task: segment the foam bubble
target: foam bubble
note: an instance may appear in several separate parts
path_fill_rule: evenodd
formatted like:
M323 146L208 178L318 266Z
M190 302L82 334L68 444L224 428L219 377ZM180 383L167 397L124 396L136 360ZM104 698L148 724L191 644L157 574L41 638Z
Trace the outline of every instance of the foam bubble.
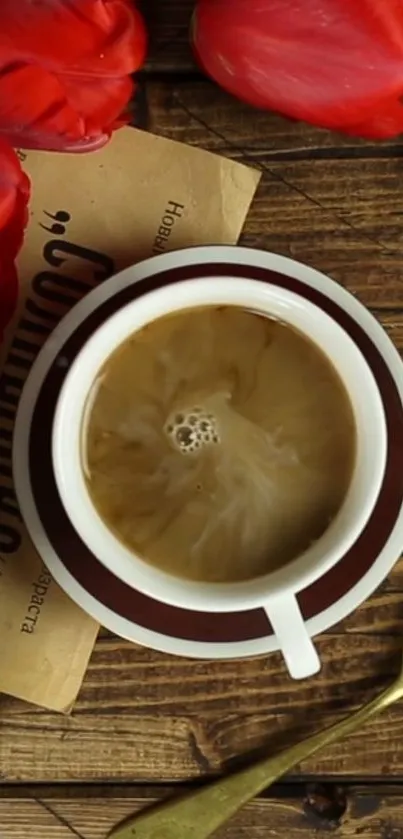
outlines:
M221 442L218 421L214 415L205 411L203 407L197 405L179 412L175 412L169 416L164 426L164 431L177 451L185 455L192 454L196 451L211 445L216 445Z

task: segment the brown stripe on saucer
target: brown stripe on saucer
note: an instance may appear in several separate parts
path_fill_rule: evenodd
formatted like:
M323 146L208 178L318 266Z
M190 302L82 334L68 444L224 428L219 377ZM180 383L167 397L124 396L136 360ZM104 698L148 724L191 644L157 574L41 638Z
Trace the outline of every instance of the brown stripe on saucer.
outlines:
M211 614L175 608L159 603L124 584L100 563L83 543L68 519L57 492L51 456L51 439L53 419L57 399L66 374L66 367L58 363L59 358L73 360L86 341L105 320L129 302L150 291L165 285L195 278L220 276L258 279L298 293L318 306L341 325L361 350L376 379L384 405L388 434L387 462L383 484L370 521L353 547L328 573L299 595L299 602L306 619L322 612L350 590L371 567L389 538L403 502L403 408L393 377L382 356L367 334L347 312L323 293L294 278L255 266L216 263L187 266L162 272L118 291L94 310L66 341L43 382L33 414L30 438L30 470L33 493L42 524L54 549L65 566L81 586L100 602L117 614L150 630L174 637L201 642L239 642L267 636L271 631L263 609L256 609L248 612Z

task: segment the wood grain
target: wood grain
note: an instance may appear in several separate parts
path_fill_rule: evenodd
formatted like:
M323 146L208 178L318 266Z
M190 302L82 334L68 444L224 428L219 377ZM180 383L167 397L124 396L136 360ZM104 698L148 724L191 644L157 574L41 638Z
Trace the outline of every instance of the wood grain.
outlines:
M135 782L181 782L215 775L258 754L275 751L334 721L377 693L397 670L403 634L403 565L402 561L371 599L317 642L324 670L306 684L290 683L279 655L241 662L193 662L142 649L102 632L75 708L70 718L50 714L4 696L0 698L0 839L26 839L54 839L76 836L88 839L103 837L114 823L164 791L147 793L130 785ZM400 141L372 144L247 108L203 78L194 65L187 34L194 0L147 0L143 3L151 31L151 48L146 70L140 77L139 118L144 129L227 156L262 169L263 179L243 232L242 243L291 256L330 274L370 308L399 348L403 351L403 241L402 148ZM403 779L403 706L397 706L355 735L296 767L293 778L332 777L343 781L354 778ZM243 839L300 839L327 836L329 824L315 823L303 811L303 790L295 794L258 799L221 836ZM335 835L348 839L362 834L368 839L400 839L403 835L403 788L383 785L349 791L347 811ZM8 785L30 783L63 783L58 793L35 788L18 791ZM103 782L102 791L69 786L70 782ZM121 789L107 787L112 782L123 784Z
M367 839L401 839L403 832L403 790L395 786L378 786L374 784L367 788L356 786L337 788L326 786L322 788L290 787L276 787L244 808L228 825L216 834L218 839L288 839L324 839L332 834L342 839L363 836ZM143 808L176 793L171 789L145 789L134 787L123 790L114 787L90 790L65 787L62 791L37 788L31 791L23 790L16 796L4 791L0 799L0 822L2 839L25 839L29 836L35 839L104 839L115 826Z
M165 72L184 73L196 70L189 41L189 31L192 13L196 0L172 0L168 3L160 0L143 0L141 5L148 27L150 40L149 51L146 67L147 72Z
M248 109L207 82L185 83L147 81L146 86L148 105L147 127L156 133L232 157L263 170L262 182L248 217L241 243L246 245L271 250L307 263L329 274L361 299L365 305L378 310L400 310L402 303L402 280L403 194L401 188L403 165L399 143L376 146L303 125L291 123L277 116ZM391 326L398 330L401 322L391 315Z
M376 622L383 609L382 602L374 605L374 625L368 615L364 618L367 634L346 630L344 634L327 634L317 641L323 665L321 674L303 684L290 682L279 655L239 662L197 662L159 654L111 637L99 639L73 714L69 718L49 714L6 697L0 699L0 771L3 782L134 781L166 782L191 779L218 773L239 762L246 762L256 755L279 750L300 738L338 719L380 691L397 670L400 658L402 609L397 607L394 623L388 611L385 619L389 629L378 632ZM314 757L293 773L302 772L304 776L403 777L402 706L396 706L361 732Z
M359 158L390 157L391 150L398 156L403 156L400 138L379 142L366 140L316 127L303 122L293 121L270 112L252 108L231 96L205 77L165 75L156 77L147 73L143 79L144 95L148 104L149 130L168 134L172 139L181 140L185 130L187 134L187 142L197 145L202 137L203 123L208 127L208 142L210 150L218 152L229 146L234 157L246 153L252 160L255 155L269 161L278 159Z
M143 650L105 635L99 640L73 715L69 719L52 715L3 697L0 704L0 772L4 782L53 781L181 781L219 772L247 753L276 750L336 719L378 691L396 669L403 628L403 567L401 563L375 596L318 643L324 666L321 675L304 685L290 683L279 655L247 662L190 662ZM150 79L145 86L149 128L177 140L198 145L264 168L263 181L245 228L244 243L270 249L301 259L331 274L373 309L399 348L403 348L401 239L403 234L403 200L400 187L401 160L399 143L376 147L285 121L278 117L249 111L206 82L163 82ZM307 762L299 771L307 775L403 778L402 711L398 706L361 733Z

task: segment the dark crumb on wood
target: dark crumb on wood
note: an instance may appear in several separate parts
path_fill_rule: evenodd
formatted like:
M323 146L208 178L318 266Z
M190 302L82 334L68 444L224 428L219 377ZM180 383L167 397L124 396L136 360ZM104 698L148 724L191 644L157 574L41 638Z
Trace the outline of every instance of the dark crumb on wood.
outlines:
M304 803L304 810L305 814L315 826L327 829L334 829L340 826L340 822L346 811L347 803L345 792L341 787L332 784L326 785L316 784L308 785L307 793Z

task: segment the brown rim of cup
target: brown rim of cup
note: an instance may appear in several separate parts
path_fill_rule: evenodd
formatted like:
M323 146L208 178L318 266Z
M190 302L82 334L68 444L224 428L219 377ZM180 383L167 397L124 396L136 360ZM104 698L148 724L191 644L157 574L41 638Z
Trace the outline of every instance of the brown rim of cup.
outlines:
M218 276L257 279L292 291L309 300L328 314L349 334L364 356L377 382L385 410L388 440L385 475L374 510L366 527L351 549L330 571L297 596L305 619L318 615L348 593L370 569L391 535L403 502L403 408L394 379L383 357L364 329L341 307L322 292L294 278L261 267L220 263L190 265L163 271L119 290L90 313L66 340L43 381L32 416L29 445L29 463L33 496L42 525L53 548L67 570L88 593L117 615L153 632L190 641L209 643L241 642L271 635L271 628L262 608L232 613L201 613L165 605L129 587L102 565L84 544L68 519L57 491L51 455L52 424L58 396L66 374L66 358L71 363L93 332L123 306L146 293L166 285L192 279Z

